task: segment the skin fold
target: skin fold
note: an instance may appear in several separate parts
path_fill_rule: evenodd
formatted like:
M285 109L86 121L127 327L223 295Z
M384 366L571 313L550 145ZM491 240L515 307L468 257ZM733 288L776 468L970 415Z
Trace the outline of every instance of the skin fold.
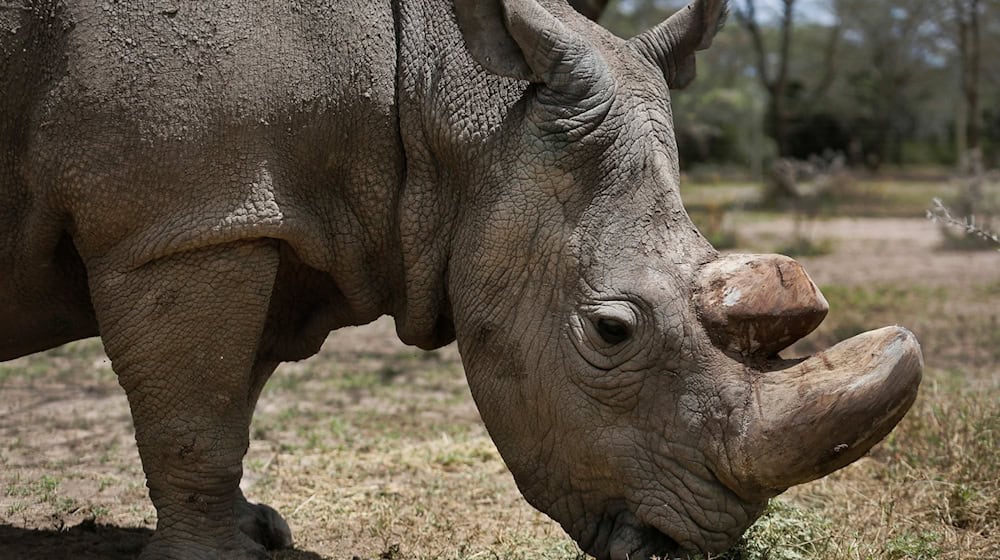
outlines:
M278 363L313 356L330 330L393 315L401 340L428 350L458 340L469 383L484 421L524 496L596 558L622 560L725 550L761 514L768 498L794 484L817 478L860 457L895 425L915 398L922 364L916 339L901 327L873 331L809 360L786 364L773 356L823 320L826 301L790 259L754 256L722 259L691 223L682 206L669 94L695 77L695 52L708 47L725 14L724 1L698 0L659 26L629 41L616 38L560 0L412 0L161 4L47 0L0 12L0 266L0 359L8 359L99 334L131 405L140 455L158 517L156 531L141 560L259 559L292 543L290 528L272 508L248 502L239 489L249 424L260 391ZM852 432L838 429L847 417L865 420ZM593 18L603 1L579 5Z

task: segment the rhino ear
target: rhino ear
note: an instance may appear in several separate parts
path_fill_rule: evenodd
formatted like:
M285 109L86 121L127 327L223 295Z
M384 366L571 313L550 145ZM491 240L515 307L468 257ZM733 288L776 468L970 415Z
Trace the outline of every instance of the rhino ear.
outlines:
M722 27L728 13L727 0L696 0L657 26L631 39L629 43L652 62L662 69L670 89L683 89L696 77L695 51L709 48L716 33Z
M454 5L457 21L470 53L479 64L492 73L543 84L560 93L587 97L593 95L594 86L608 87L609 73L602 58L587 41L570 29L535 0L455 0Z
M455 14L462 34L470 53L479 64L492 73L522 80L537 82L539 78L533 73L522 52L521 48L508 29L507 15L502 2L490 0L455 0L454 4Z

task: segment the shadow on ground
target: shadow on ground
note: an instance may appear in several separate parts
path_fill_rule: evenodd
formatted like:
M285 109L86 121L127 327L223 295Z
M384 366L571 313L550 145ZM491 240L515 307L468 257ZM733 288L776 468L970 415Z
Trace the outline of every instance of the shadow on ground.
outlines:
M152 535L152 529L97 524L91 519L77 525L59 530L33 530L0 523L0 557L4 560L135 560ZM325 560L322 556L307 551L287 550L275 555L281 560Z

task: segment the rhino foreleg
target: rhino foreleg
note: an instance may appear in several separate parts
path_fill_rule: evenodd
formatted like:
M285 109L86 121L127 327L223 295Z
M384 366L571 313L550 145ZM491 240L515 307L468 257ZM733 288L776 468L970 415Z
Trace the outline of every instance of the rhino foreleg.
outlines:
M268 241L253 241L206 248L166 257L132 270L122 270L116 263L91 264L93 300L105 347L130 402L140 456L158 518L156 531L140 560L268 559L264 546L250 536L272 545L290 545L287 527L271 509L247 503L239 489L243 458L249 443L249 424L258 393L274 364L258 364L258 345L263 331L279 259L276 244ZM241 526L254 533L247 537Z

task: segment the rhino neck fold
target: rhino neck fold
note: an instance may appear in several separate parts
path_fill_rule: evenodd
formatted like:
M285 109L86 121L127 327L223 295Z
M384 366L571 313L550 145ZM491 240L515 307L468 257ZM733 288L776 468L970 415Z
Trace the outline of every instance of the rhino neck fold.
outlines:
M398 299L393 310L399 337L403 342L427 349L438 347L451 342L455 338L448 298L448 268L452 244L461 241L457 226L463 214L476 204L469 185L484 184L483 149L503 126L510 108L524 93L527 83L488 74L474 62L467 52L449 3L435 0L410 2L398 0L395 4L397 23L397 105L400 135L405 155L405 174L396 207L403 297Z

